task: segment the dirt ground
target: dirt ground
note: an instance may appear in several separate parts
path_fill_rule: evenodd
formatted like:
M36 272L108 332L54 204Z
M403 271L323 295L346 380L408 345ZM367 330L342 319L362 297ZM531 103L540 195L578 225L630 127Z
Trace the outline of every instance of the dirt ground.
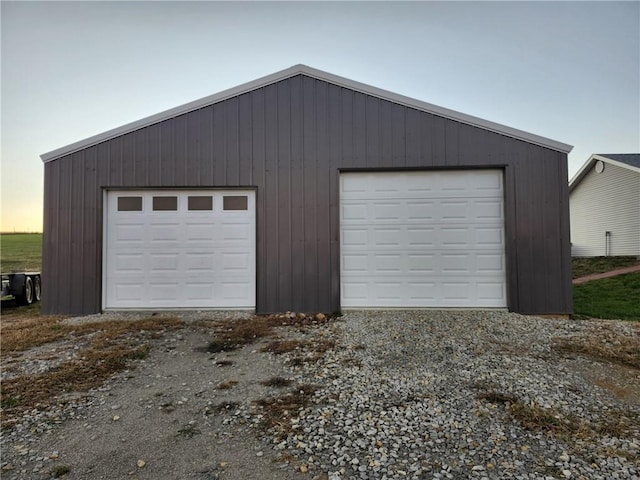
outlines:
M146 358L135 362L135 369L121 373L89 396L90 405L29 445L12 442L5 444L3 478L51 478L53 472L63 472L66 479L230 479L283 479L310 478L299 471L301 464L286 456L279 457L271 444L265 441L259 426L243 418L231 419L236 413L233 403L250 401L281 395L281 389L265 386L259 383L273 377L286 375L282 357L259 351L270 338L227 353L210 354L202 349L212 340L211 331L195 326L186 326L179 330L167 332L157 340Z

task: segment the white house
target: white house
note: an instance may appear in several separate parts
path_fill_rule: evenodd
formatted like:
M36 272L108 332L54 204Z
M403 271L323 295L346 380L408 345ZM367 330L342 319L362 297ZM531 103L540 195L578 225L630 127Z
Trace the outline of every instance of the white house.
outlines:
M640 256L640 154L593 154L570 181L569 185L570 197L570 218L572 253L573 257L614 256Z

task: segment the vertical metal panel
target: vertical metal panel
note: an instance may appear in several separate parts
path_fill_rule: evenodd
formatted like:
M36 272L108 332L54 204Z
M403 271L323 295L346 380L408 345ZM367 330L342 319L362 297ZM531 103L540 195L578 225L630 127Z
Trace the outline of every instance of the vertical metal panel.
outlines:
M428 168L504 166L508 288L510 309L526 313L569 313L571 308L569 234L566 177L566 155L521 141L300 75L135 131L46 164L43 277L46 284L42 310L48 313L90 313L99 311L101 296L103 189L131 187L253 187L257 188L257 311L268 312L288 310L332 312L339 309L339 170L346 168Z
M305 267L304 259L305 251L305 231L304 227L305 215L303 175L304 171L303 154L303 89L301 76L290 80L291 88L290 100L291 118L291 133L290 137L291 147L291 183L290 190L291 212L291 243L290 247L292 263L290 275L292 287L290 309L296 311L305 311L304 293L305 289L304 277Z
M257 188L256 203L256 236L256 252L257 262L256 267L257 283L256 301L258 306L266 306L268 297L266 289L261 287L267 284L266 265L266 242L266 200L267 196L265 190L265 134L265 110L264 89L260 89L251 93L252 101L252 108L253 130L252 134L253 142L252 147L253 177ZM217 166L216 158L212 159Z
M41 309L43 314L52 314L60 311L59 295L63 293L62 289L54 288L48 288L48 285L55 285L60 267L57 252L59 245L58 237L59 225L59 206L57 194L60 185L59 174L61 161L45 163L44 168L44 181L43 210L44 214L43 223L43 238L42 281L43 288Z
M274 306L278 303L279 283L279 253L280 233L278 227L278 220L280 215L287 214L280 211L278 203L279 198L278 165L278 102L277 85L271 85L265 88L265 141L264 145L265 155L265 177L264 194L261 201L265 203L265 229L263 233L266 249L265 256L261 262L265 267L267 282L266 287L266 300L269 310L275 310Z
M238 140L239 144L239 185L253 185L252 150L252 98L251 94L243 94L239 99L239 136ZM203 137L200 141L204 141Z
M303 123L304 127L303 134L303 175L304 235L304 256L302 260L304 267L304 289L302 293L303 305L311 307L316 305L316 292L318 285L317 230L316 185L317 162L321 147L317 142L316 94L315 90L317 81L306 77L303 80Z
M291 232L291 218L292 214L291 195L291 184L292 164L290 147L291 143L291 101L290 97L291 91L286 84L276 84L277 104L277 131L273 138L277 141L276 157L277 189L274 193L276 197L278 217L276 227L278 255L277 273L278 288L277 305L291 305L292 299L291 271L292 265L291 245L292 241Z

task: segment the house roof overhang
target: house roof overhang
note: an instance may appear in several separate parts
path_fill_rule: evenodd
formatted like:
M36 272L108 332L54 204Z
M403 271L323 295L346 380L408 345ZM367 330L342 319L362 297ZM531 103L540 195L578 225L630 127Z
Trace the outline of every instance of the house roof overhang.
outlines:
M299 64L286 69L203 98L176 107L104 132L43 154L40 159L45 163L108 140L163 121L225 100L269 85L299 75L304 75L409 107L517 139L564 153L568 153L572 150L573 146L517 129L435 105L352 80L313 68L305 65Z
M602 161L605 163L628 169L635 172L640 173L640 168L608 157L602 154L592 154L589 158L572 178L569 182L569 194L575 189L597 161Z

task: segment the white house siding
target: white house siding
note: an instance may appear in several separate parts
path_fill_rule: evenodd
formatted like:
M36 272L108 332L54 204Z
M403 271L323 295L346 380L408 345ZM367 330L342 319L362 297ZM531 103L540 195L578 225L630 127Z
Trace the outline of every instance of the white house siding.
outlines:
M579 257L602 256L608 254L612 256L640 255L640 174L631 170L606 163L603 173L597 173L593 167L570 194L570 218L572 249L572 255ZM606 231L611 232L608 253L606 249Z

